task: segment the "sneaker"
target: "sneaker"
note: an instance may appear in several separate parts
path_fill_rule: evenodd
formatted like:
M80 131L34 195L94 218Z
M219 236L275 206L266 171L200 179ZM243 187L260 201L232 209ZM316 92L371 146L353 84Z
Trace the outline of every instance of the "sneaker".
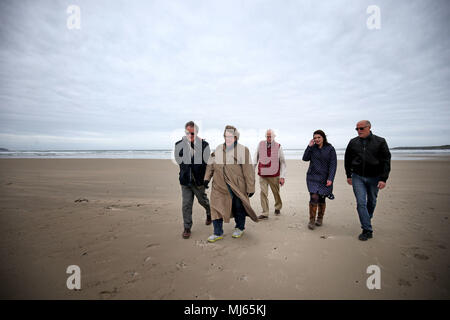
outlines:
M264 215L259 215L258 218L260 220L268 219L268 216Z
M280 210L276 209L275 211L275 215L280 215L281 211L280 213Z
M245 230L241 230L237 228L236 228L232 235L233 238L237 238L241 237L244 231Z
M221 235L219 236L214 234L208 237L208 242L212 242L211 243L218 241L216 240L220 240L223 239L223 235Z
M359 235L358 239L362 241L366 241L371 238L373 237L372 232L367 230L363 230L363 232Z

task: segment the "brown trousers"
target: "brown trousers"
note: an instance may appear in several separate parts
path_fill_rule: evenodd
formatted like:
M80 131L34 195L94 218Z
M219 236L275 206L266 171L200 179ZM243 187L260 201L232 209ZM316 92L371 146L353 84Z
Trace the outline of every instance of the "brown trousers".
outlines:
M279 182L280 176L274 177L259 177L261 193L260 194L261 205L263 210L262 215L266 216L270 215L269 214L268 187L270 186L275 200L275 210L281 210L282 206L282 201L280 195L280 186Z

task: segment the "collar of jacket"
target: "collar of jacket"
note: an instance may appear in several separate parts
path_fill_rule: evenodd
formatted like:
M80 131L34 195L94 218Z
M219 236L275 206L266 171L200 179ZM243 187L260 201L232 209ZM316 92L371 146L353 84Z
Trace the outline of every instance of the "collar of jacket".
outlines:
M359 137L360 140L371 140L371 139L373 135L371 130L370 133L366 138L363 138Z
M201 139L197 136L196 136L193 143L196 144L194 145L200 144L202 143L202 139ZM185 135L182 139L183 141L189 145L193 144L192 143Z
M235 146L236 148L237 142L238 141L235 141L232 146L228 147L227 148L226 143L222 144L224 145L224 149L225 151L229 151L233 149Z

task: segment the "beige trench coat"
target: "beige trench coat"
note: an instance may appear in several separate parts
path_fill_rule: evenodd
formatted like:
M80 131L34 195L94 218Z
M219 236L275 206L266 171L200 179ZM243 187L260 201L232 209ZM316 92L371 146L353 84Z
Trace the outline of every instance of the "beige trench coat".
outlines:
M228 223L233 216L232 211L232 197L227 187L228 183L234 194L240 198L248 216L254 221L258 222L257 215L251 206L249 198L247 194L255 192L255 178L254 167L252 163L250 153L247 147L237 143L233 149L227 151L224 144L219 145L215 150L209 159L204 179L210 181L213 177L210 197L211 215L213 220L223 218L224 222Z

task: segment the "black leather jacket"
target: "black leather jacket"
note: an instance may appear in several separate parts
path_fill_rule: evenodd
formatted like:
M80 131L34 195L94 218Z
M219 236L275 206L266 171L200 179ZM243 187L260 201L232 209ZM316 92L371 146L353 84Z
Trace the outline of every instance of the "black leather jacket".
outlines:
M385 139L381 137L372 134L372 131L367 138L363 139L359 137L356 137L350 140L345 152L345 169L347 178L351 178L352 173L355 173L361 176L368 177L379 177L379 180L386 182L389 176L391 155Z
M179 179L180 184L185 186L192 185L200 186L203 185L206 168L210 153L209 143L202 139L196 138L194 145L194 153L191 157L190 142L184 137L183 139L175 143L175 147L174 154L176 162L178 163L180 168Z

